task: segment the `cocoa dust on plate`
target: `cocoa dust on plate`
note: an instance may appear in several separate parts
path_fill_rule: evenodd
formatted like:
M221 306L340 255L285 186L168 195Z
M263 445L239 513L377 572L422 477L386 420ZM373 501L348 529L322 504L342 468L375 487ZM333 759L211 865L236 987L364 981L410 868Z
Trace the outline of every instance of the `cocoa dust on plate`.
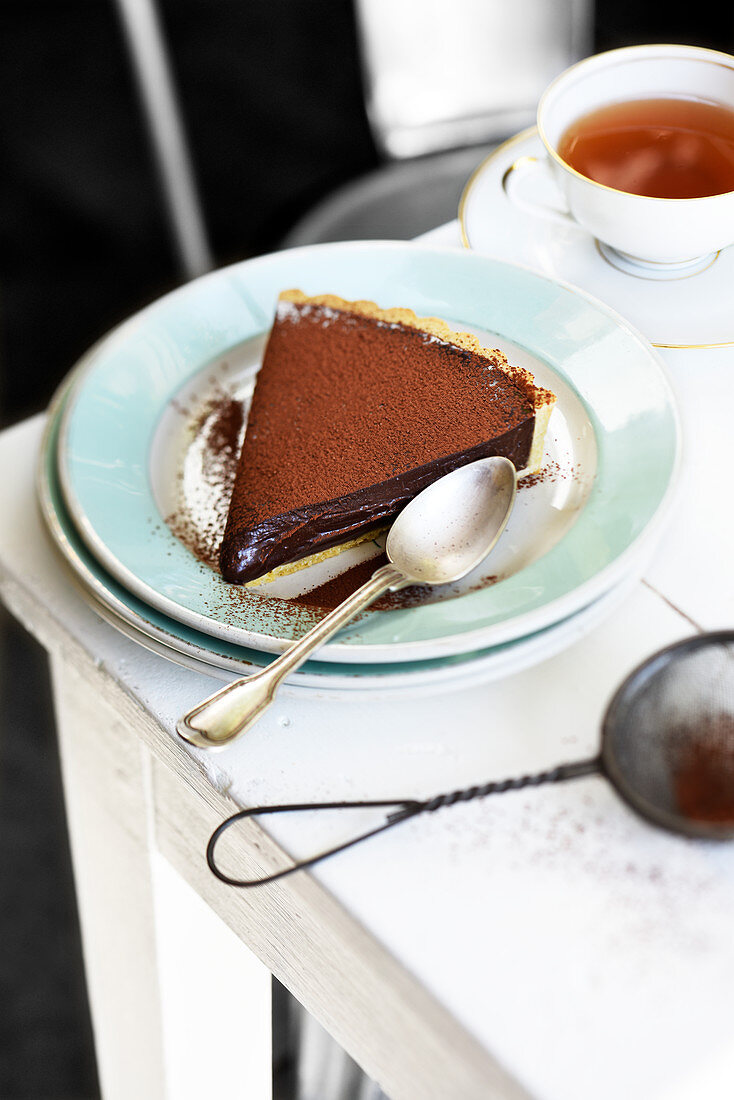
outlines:
M191 429L199 454L199 476L197 486L205 497L205 507L194 512L180 485L180 504L175 512L166 517L166 522L173 533L197 559L218 571L219 548L226 521L246 420L247 404L226 392L213 395L196 417ZM301 613L313 610L315 622L318 617L316 613L331 610L370 578L375 570L388 561L384 552L350 568L310 591L282 600L285 614L290 604ZM370 606L375 610L389 610L419 606L436 597L429 586L412 585L396 593L387 593ZM518 482L518 491L567 475L556 463L549 463L544 469ZM230 584L227 588L227 601L234 606L244 597L250 605L257 594L250 588ZM484 579L479 588L493 583L499 578L492 576ZM263 597L268 600L272 612L272 597Z

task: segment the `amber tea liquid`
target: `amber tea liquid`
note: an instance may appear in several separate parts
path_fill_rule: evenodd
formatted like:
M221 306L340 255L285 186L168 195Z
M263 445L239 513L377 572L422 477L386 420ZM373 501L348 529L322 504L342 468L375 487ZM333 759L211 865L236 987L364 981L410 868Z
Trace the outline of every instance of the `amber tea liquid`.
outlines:
M565 130L558 145L558 153L567 164L590 179L616 189L639 195L674 199L702 197L734 191L734 110L716 103L682 98L657 98L616 103L599 108L580 118Z

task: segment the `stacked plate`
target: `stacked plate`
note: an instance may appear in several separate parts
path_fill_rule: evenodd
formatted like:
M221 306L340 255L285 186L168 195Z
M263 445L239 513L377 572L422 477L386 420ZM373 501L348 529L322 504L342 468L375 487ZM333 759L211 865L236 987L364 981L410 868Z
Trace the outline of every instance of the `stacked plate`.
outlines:
M219 270L161 299L111 333L78 364L56 398L49 418L39 472L39 493L48 528L94 610L136 641L178 662L228 678L268 662L323 614L304 593L381 549L373 542L267 585L245 588L225 584L216 569L214 551L226 513L229 471L220 459L236 455L236 435L224 439L223 420L228 411L246 408L279 292L288 287L411 308L420 316L436 316L502 350L558 396L547 439L544 470L521 488L508 527L493 554L460 587L432 592L425 603L370 611L292 677L306 688L409 688L464 677L502 676L555 653L602 620L641 573L655 545L669 504L679 457L678 419L663 367L651 346L610 309L581 292L526 269L464 251L388 242L313 246L277 253Z

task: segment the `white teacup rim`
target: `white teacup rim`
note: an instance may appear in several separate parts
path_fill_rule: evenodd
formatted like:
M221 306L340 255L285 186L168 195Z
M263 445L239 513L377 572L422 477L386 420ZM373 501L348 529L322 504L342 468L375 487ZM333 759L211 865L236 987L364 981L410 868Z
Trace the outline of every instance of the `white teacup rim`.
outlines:
M656 196L646 196L616 188L592 179L571 166L557 151L547 135L542 124L541 115L548 100L561 82L565 82L567 78L585 68L595 68L604 60L623 55L638 56L642 61L644 52L650 52L652 56L663 51L680 52L681 56L690 53L698 55L701 60L723 65L734 72L734 56L712 48L670 43L651 43L620 47L594 54L580 60L567 68L552 80L541 96L537 107L536 124L537 131L548 155L567 172L594 187L650 203L668 203L687 204L728 200L734 195L734 190L690 198L671 198Z

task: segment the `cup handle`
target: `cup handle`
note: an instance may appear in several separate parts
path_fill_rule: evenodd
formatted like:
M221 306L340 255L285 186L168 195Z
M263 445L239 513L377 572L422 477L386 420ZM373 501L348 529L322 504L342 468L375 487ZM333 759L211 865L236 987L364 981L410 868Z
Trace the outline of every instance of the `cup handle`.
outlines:
M566 226L577 224L567 207L552 172L551 162L548 156L539 157L527 155L519 158L508 167L502 178L502 187L508 199L516 206L536 216L541 216ZM559 206L537 199L529 198L520 194L516 185L522 177L530 175L544 174L558 196Z

